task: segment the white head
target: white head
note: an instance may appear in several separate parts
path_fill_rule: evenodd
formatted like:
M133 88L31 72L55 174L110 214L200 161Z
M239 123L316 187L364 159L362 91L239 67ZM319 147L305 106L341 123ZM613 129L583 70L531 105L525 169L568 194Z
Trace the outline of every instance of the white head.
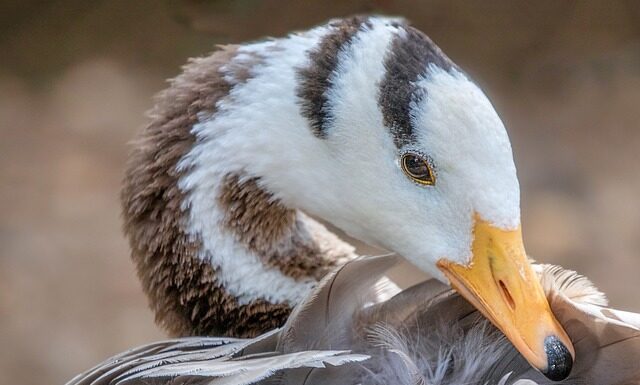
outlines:
M287 203L329 221L355 237L403 255L423 270L445 280L436 263L443 258L466 265L471 261L474 222L477 217L503 230L517 230L520 225L519 188L509 140L503 124L485 94L424 35L409 27L396 25L387 19L370 19L352 32L350 40L344 40L337 54L320 44L316 55L335 55L332 68L319 68L313 65L299 76L298 97L308 138L288 136L285 147L275 153L264 151L268 157L276 153L284 160L280 163L264 162L272 168L255 171L257 175L264 175L265 184ZM433 184L415 182L402 167L403 158L412 154L427 162L432 173ZM331 41L331 32L323 38ZM327 79L324 83L317 79L323 76ZM324 97L318 106L318 95Z
M298 165L311 175L330 172L326 179L311 178L306 186L308 192L296 191L300 206L330 221L356 237L401 254L422 269L443 279L435 264L442 258L465 265L471 261L474 223L476 216L504 230L516 230L520 225L519 186L509 141L505 128L484 93L458 69L446 70L431 64L415 85L425 95L412 104L410 112L412 140L399 146L394 145L394 131L383 124L382 111L370 115L369 110L378 108L376 99L363 97L333 101L334 118L321 147L327 153L321 166L323 170L311 171L303 165ZM431 175L431 183L422 183L409 175L403 163L417 160L427 162ZM366 109L351 103L372 103ZM310 167L320 162L311 161Z

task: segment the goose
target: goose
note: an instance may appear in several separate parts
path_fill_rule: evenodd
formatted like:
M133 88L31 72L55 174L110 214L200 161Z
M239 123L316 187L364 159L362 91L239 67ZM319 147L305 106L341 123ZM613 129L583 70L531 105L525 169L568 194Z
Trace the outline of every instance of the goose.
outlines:
M452 287L499 330L531 366L552 380L562 380L570 375L576 353L571 339L552 311L544 291L523 247L519 205L520 193L511 147L504 125L481 89L424 34L402 19L373 16L361 16L335 20L289 37L221 47L209 56L191 60L156 101L154 109L131 154L122 191L124 226L139 276L158 323L174 336L223 336L214 342L175 342L190 351L211 343L228 352L214 356L227 358L240 338L256 338L260 348L273 342L275 333L303 307L325 276L359 260L354 248L313 218L322 219L361 241L395 252L443 284ZM312 353L305 365L340 364L365 359L332 350ZM166 344L152 349L166 353ZM349 293L359 299L359 289Z

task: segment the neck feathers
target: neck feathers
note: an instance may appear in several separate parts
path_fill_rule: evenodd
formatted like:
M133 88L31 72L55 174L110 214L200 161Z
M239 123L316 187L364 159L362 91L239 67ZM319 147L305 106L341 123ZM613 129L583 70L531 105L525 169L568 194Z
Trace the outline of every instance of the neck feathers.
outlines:
M202 162L197 145L204 140L193 131L203 118L214 121L220 105L226 101L235 87L240 87L250 79L253 67L261 64L259 55L240 54L238 47L227 46L208 57L191 61L184 70L159 97L150 115L152 121L143 131L130 158L121 197L127 235L132 249L132 257L158 323L174 335L220 335L250 337L282 325L293 307L321 277L336 265L353 256L353 248L338 239L320 224L296 210L286 207L260 184L260 177ZM205 140L215 144L216 137Z

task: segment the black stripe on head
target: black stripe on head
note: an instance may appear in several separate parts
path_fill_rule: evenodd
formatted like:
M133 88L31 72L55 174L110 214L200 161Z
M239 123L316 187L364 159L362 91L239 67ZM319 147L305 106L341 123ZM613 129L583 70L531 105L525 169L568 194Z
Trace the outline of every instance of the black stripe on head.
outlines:
M404 26L404 33L400 33L395 37L385 60L386 74L380 85L379 103L383 116L383 122L391 131L395 145L400 148L408 144L415 143L416 139L412 124L411 113L412 105L419 105L420 101L426 96L426 90L422 90L415 84L421 75L425 75L429 64L433 64L448 71L456 66L425 34L410 26Z
M302 114L309 120L313 134L319 138L327 138L326 128L330 117L326 107L328 100L327 92L331 85L330 78L338 65L338 55L343 46L347 46L363 25L369 23L366 17L358 16L330 23L331 31L323 37L317 48L309 52L309 66L297 70L300 83L297 94L301 101Z

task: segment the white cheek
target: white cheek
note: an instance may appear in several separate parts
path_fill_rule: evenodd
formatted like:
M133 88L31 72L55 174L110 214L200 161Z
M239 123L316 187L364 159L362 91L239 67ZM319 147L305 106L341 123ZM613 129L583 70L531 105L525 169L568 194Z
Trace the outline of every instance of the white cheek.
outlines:
M361 190L361 195L357 195L361 201L360 206L337 224L358 238L381 246L405 257L425 271L433 275L438 274L434 265L442 258L463 263L468 262L471 252L473 211L470 203L463 194L446 180L434 187L415 185L402 172L399 167L386 167L387 173L381 173L377 184Z
M396 252L409 260L418 267L436 277L441 278L436 266L439 259L446 259L463 263L467 263L471 255L472 229L472 210L469 204L462 199L458 199L453 191L444 183L435 187L429 187L414 185L402 174L394 181L395 191L382 191L393 197L393 201L388 204L383 213L379 211L379 221L384 222L384 226L377 229L376 235L386 249Z

